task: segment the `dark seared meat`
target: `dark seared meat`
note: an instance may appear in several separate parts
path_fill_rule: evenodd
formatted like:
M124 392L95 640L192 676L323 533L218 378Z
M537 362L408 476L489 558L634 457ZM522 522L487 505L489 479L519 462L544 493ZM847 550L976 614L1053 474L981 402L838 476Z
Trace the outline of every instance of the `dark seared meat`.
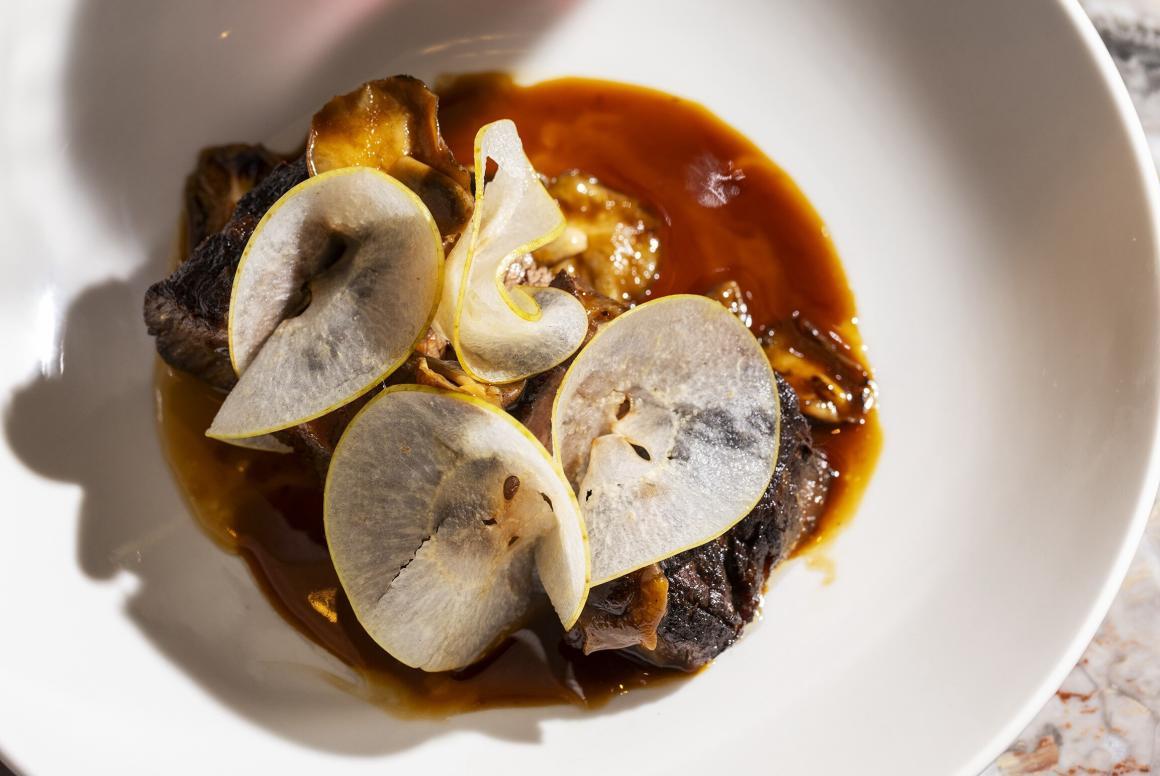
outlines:
M419 196L430 212L444 238L444 248L449 251L470 217L474 205L468 171L460 165L440 134L438 118L438 97L421 81L411 76L400 75L365 83L350 93L334 97L313 116L307 142L307 165L312 174L349 166L372 166L386 171Z
M439 133L436 96L420 81L405 75L367 83L352 93L334 98L313 117L305 156L269 170L277 158L259 146L225 146L204 150L186 187L190 242L196 246L174 273L148 290L145 301L145 322L164 361L194 375L222 390L229 390L237 380L228 359L227 318L233 279L239 259L259 220L282 195L308 177L308 172L352 165L389 166L389 171L422 199L440 227L445 249L449 249L469 217L474 202L468 190L469 176L454 157ZM239 199L239 193L260 179L259 183Z
M788 556L801 539L812 531L823 507L832 474L824 457L814 448L809 428L792 387L779 376L777 381L781 412L779 452L774 475L762 498L749 515L718 539L593 589L579 623L565 637L570 646L590 652L617 648L630 657L662 666L694 671L732 644L756 614L769 570ZM521 402L511 411L547 448L551 449L551 406L567 367L567 362L529 380ZM604 324L628 308L597 293L562 272L551 285L570 291L583 303L589 315L589 338Z
M185 199L186 250L182 260L187 259L205 238L219 231L227 224L239 200L270 173L282 158L260 145L237 143L206 148L199 153L196 167L186 181Z
M779 453L774 475L760 502L749 515L718 539L593 589L580 620L566 636L569 645L589 652L616 647L635 659L666 667L692 671L713 659L737 639L742 629L756 615L768 572L786 557L813 528L820 513L831 476L826 460L813 447L810 431L791 387L779 377L778 388L782 414ZM657 569L667 582L666 608L652 635L642 628L654 614Z
M356 414L380 391L382 387L377 387L363 396L324 416L292 428L275 433L278 439L292 448L311 462L319 474L320 481L325 481L327 470L337 444L344 431Z
M254 188L239 200L231 218L220 231L202 240L190 256L167 278L151 286L145 295L144 315L149 333L155 337L159 354L169 365L187 372L222 390L229 390L237 380L229 360L226 324L233 279L239 259L258 221L283 194L307 177L305 161L301 158L293 162L280 164Z
M639 649L636 654L651 663L688 670L704 665L734 642L742 629L756 615L769 571L788 556L801 539L812 531L821 512L832 474L824 457L814 449L808 425L798 406L797 397L786 381L777 378L782 411L779 453L774 476L760 502L746 518L717 540L660 562L661 567L669 582L669 608L658 627L657 649L650 651Z

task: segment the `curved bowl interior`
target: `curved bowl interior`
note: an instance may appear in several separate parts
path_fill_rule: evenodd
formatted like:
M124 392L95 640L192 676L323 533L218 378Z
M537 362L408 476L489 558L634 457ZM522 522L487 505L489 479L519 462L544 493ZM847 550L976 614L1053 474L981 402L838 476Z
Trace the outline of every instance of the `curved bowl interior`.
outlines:
M1097 624L1142 526L1156 483L1157 309L1155 185L1124 93L1077 5L1050 2L886 0L663 2L369 2L75 3L57 0L5 7L7 171L2 181L6 282L0 286L5 434L0 460L9 535L0 545L6 628L0 652L0 751L31 773L68 773L94 763L116 763L122 772L231 770L340 773L363 769L471 765L475 773L589 773L594 762L637 774L750 766L766 757L784 773L976 773L1054 687ZM143 289L163 273L173 244L182 180L200 146L237 139L296 143L314 106L370 77L404 71L420 75L507 68L526 81L570 73L639 82L699 100L749 136L794 177L826 221L846 265L881 388L885 451L858 515L828 551L837 571L833 583L796 561L775 577L760 624L701 677L654 692L633 693L592 714L565 708L490 711L442 721L396 719L341 688L354 678L287 627L262 599L241 562L218 552L193 524L162 460L152 419L152 347L139 317Z

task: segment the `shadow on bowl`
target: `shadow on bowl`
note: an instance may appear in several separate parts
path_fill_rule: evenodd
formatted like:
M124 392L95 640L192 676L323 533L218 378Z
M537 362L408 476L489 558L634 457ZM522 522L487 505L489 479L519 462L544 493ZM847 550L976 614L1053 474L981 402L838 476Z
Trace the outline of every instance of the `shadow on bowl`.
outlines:
M75 21L67 79L71 159L91 204L134 262L129 276L90 287L74 298L62 320L60 356L15 396L4 417L10 446L32 471L83 489L76 562L91 579L110 584L129 571L133 581L125 604L130 618L155 647L202 688L241 717L290 740L325 751L369 757L406 749L452 731L471 731L516 742L537 742L544 719L577 717L589 712L567 706L513 709L461 715L448 720L400 720L333 690L332 684L351 681L339 665L277 621L261 633L272 659L258 664L236 655L237 633L250 627L250 620L277 620L239 561L227 558L200 535L177 494L159 447L154 413L153 352L140 315L144 289L167 271L173 252L180 186L200 146L231 140L299 140L314 106L368 78L406 71L427 79L442 72L509 69L572 5L522 0L497 5L418 0L324 4L296 0L271 11L273 4L158 5L150 0L124 2L83 4ZM609 705L603 713L616 713L660 697L649 690ZM505 35L506 20L517 16L535 34ZM107 41L125 39L129 29L132 43L111 48ZM235 605L215 609L212 602L229 598ZM283 682L287 670L301 681Z

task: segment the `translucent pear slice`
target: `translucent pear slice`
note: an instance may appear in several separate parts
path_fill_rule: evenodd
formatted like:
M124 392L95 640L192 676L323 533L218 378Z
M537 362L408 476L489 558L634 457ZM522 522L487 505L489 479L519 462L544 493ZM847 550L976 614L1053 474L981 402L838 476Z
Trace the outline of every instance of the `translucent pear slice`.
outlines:
M481 399L428 387L407 385L389 388L370 402L351 423L338 444L327 476L324 511L325 529L331 557L357 618L381 647L404 664L430 671L452 670L472 664L519 626L542 586L565 627L574 624L587 597L589 568L586 535L576 500L554 460L529 432L509 415Z
M676 295L645 303L608 323L577 356L563 378L553 408L552 435L555 454L578 497L590 537L593 585L602 583L711 540L725 532L751 511L771 481L777 456L780 415L775 378L759 344L747 328L719 303L700 296Z
M437 319L440 328L450 337L465 371L479 381L493 383L513 382L550 369L568 358L580 345L588 328L584 306L567 292L555 288L504 287L503 276L510 262L554 240L565 230L565 218L526 156L513 122L503 119L480 128L475 141L476 204L466 232L448 256L447 278ZM485 183L488 159L497 163L495 177Z
M243 254L234 280L228 321L230 357L240 377L206 434L221 439L252 437L295 426L329 412L370 390L403 362L429 326L440 295L443 257L440 236L428 211L413 193L385 173L372 168L344 168L309 178L280 198L257 226Z

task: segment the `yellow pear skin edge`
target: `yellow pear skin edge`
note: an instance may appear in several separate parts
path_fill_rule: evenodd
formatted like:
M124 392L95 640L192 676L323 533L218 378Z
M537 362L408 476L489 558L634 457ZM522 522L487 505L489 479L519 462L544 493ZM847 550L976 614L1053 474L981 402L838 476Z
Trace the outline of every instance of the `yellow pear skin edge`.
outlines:
M501 417L513 426L540 451L560 480L575 508L585 552L585 579L584 590L575 609L566 620L560 619L564 628L569 629L575 624L586 603L591 584L591 562L587 529L577 500L558 462L543 446L528 429L504 411L484 400L456 391L451 391L415 384L402 384L387 388L361 408L348 425L348 429L357 423L360 416L376 405L386 395L401 392L416 392L444 396L457 401L461 401ZM330 481L328 476L324 489L323 511L324 517L324 532L330 543L329 528L324 516L329 513L331 500ZM341 454L346 433L337 442L331 461L337 460ZM336 567L340 582L346 589L346 582Z
M425 335L435 316L442 295L444 260L441 236L430 212L418 197L393 177L373 168L349 167L329 171L310 178L295 186L278 200L258 223L244 251L235 274L235 282L231 292L230 310L227 326L231 330L234 310L234 298L237 286L236 280L249 256L251 244L266 223L288 198L300 188L332 176L349 174L353 171L367 171L381 176L406 194L422 212L432 234L437 275L434 301L423 325L408 350L366 385L341 402L335 404L319 412L308 415L283 425L241 435L205 435L224 441L251 437L283 430L321 417L361 397L387 378L404 363ZM232 337L228 339L231 364L237 373Z
M715 540L733 527L751 512L760 501L775 472L780 446L781 417L780 402L775 400L777 409L774 433L775 445L766 486L753 502L723 529L701 540L662 555L650 559L633 568L604 579L592 580L591 586L597 586L673 556ZM644 309L673 300L690 299L712 306L711 314L716 314L718 310L736 321L736 317L719 303L707 297L693 294L675 294L655 299L628 310L602 327L584 347L590 347L611 327ZM562 459L556 421L559 410L559 399L564 393L569 380L573 375L575 360L568 368L558 387L552 408L552 430L553 458L562 471ZM750 335L769 372L771 383L776 393L776 377L765 353L747 327L746 332ZM745 326L738 321L738 326Z
M475 372L468 363L469 359L464 358L460 344L460 319L467 287L467 282L474 259L474 246L477 240L482 218L482 205L485 194L484 172L486 168L486 159L483 153L483 137L490 128L504 120L500 120L483 126L477 133L474 143L476 202L467 233L459 239L469 239L469 250L461 275L462 281L456 298L451 337L452 345L460 356L460 365L469 376L480 382L492 384L490 380ZM559 219L555 228L541 237L518 247L507 254L501 266L514 256L530 253L558 238L566 229L566 219L557 204ZM540 319L542 313L529 314L511 300L509 293L498 276L494 280L504 301L514 314L526 321L533 322ZM527 374L513 376L505 382L510 383L533 376ZM571 355L567 354L561 358L561 362Z

